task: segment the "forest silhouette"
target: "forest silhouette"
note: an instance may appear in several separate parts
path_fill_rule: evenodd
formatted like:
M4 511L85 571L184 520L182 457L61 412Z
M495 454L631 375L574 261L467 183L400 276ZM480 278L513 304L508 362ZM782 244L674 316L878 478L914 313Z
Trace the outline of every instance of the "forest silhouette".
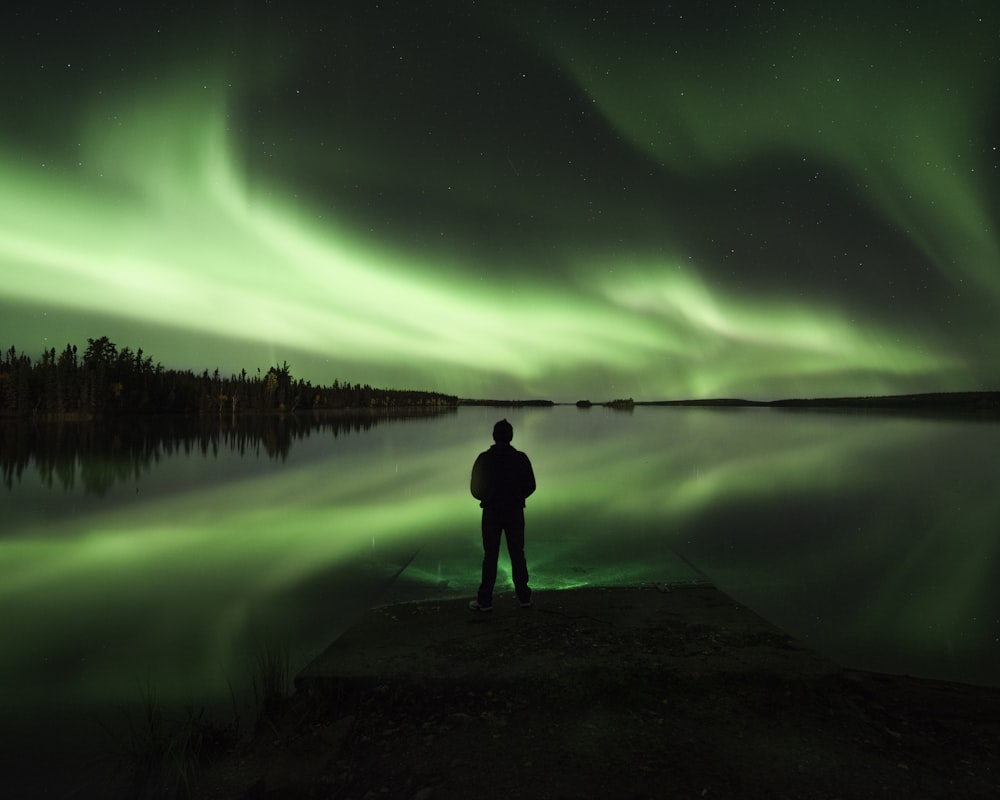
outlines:
M54 347L44 352L38 361L11 346L0 358L0 415L11 417L49 416L89 418L116 415L164 414L234 414L337 409L389 409L401 407L437 407L458 405L458 397L434 392L377 388L335 380L331 385L319 386L293 377L287 361L249 375L244 368L239 375L223 377L217 368L213 373L165 369L140 349L120 348L106 337L87 339L87 347L81 354L76 345L68 344L59 355Z
M375 388L346 382L321 387L293 377L287 363L223 379L217 368L214 373L168 370L140 350L120 349L106 337L90 339L84 353L69 343L60 355L53 347L37 361L11 347L0 357L0 484L10 490L33 468L44 487L81 488L87 494L103 495L117 484L133 482L160 460L176 453L197 452L208 455L224 450L284 460L295 442L314 434L338 436L367 430L381 422L456 411L459 398L434 392Z

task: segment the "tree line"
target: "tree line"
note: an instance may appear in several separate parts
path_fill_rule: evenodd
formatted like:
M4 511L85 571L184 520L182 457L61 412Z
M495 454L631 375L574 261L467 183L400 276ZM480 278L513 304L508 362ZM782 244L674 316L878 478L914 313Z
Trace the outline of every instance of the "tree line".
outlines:
M334 382L327 386L314 386L311 382L293 378L287 362L249 375L244 368L239 375L222 376L217 368L211 373L165 369L140 349L119 348L108 337L88 338L86 348L81 354L76 345L68 344L60 354L53 348L43 351L41 359L34 359L12 346L0 355L0 415L17 417L40 416L78 416L90 417L130 414L232 414L339 409L389 409L401 407L437 407L458 405L458 397L433 392L373 388L369 385Z

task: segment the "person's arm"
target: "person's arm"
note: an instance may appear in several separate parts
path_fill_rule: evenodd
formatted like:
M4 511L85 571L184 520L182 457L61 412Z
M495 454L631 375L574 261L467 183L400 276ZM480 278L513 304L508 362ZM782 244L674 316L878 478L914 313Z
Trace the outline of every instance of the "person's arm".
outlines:
M470 484L470 490L473 497L481 501L485 500L486 488L486 480L484 460L483 454L480 454L475 461L473 466Z
M535 492L536 488L536 482L531 463L527 455L522 453L523 458L522 469L522 485L523 497L526 498Z

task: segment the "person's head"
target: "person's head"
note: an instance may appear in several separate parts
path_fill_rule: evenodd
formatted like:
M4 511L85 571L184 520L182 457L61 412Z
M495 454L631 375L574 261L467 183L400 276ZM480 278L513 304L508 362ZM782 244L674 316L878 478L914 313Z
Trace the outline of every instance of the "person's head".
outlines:
M493 429L493 438L496 443L510 443L513 437L513 430L512 426L505 418L496 423Z

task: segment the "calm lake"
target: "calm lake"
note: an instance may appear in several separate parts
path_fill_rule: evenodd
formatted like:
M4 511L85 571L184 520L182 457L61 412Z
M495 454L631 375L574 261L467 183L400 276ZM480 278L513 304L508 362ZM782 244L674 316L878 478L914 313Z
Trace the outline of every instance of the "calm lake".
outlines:
M6 745L26 772L72 737L79 755L109 745L103 730L152 690L163 705L227 707L249 682L255 657L266 647L287 647L294 673L374 603L473 594L478 583L480 510L467 491L472 461L489 443L493 423L505 415L515 426L514 446L529 453L540 486L527 507L527 557L536 595L578 585L709 581L765 618L846 666L1000 686L1000 424L996 420L894 413L639 407L632 411L561 407L516 409L464 407L436 416L392 419L340 416L45 424L0 422L0 520L0 697L4 741L32 742L30 758ZM498 602L511 601L505 551L501 552Z

